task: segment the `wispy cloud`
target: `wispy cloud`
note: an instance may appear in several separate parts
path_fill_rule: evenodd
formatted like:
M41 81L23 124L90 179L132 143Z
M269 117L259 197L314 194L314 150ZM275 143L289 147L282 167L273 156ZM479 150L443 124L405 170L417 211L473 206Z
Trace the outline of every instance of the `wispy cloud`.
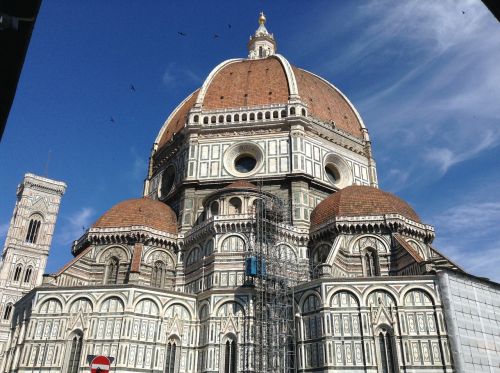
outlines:
M500 73L498 62L500 58L500 30L498 23L481 2L470 0L445 0L439 1L419 0L407 1L381 0L364 4L353 9L351 28L362 31L353 34L347 46L339 54L337 49L327 48L326 43L332 43L327 31L308 46L333 51L330 56L317 63L317 69L327 75L331 74L333 82L343 74L348 76L353 70L359 77L360 85L353 91L359 98L354 100L374 138L375 157L387 160L379 164L380 179L388 181L383 187L395 190L419 181L432 182L446 174L450 168L477 157L500 144ZM338 27L325 17L323 29ZM411 173L413 177L400 177Z
M162 78L164 85L171 87L189 81L193 83L201 82L201 77L196 73L187 67L185 66L180 66L174 63L170 63L166 68Z
M500 238L491 232L497 227L500 217L500 202L492 200L493 201L473 201L466 203L460 203L441 212L432 218L437 228L437 247L450 256L460 265L473 274L490 278L500 282L500 273L497 268L500 263Z
M89 228L92 223L95 212L93 208L89 207L82 207L82 208L71 214L67 216L62 216L62 220L61 225L57 232L59 232L55 238L58 245L67 245L76 240L83 234L85 230Z

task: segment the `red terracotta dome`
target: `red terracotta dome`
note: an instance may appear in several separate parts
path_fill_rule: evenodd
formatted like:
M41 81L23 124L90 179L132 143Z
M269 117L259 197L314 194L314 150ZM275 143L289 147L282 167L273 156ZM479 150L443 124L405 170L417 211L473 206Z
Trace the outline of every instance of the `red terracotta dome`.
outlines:
M203 110L234 109L274 104L282 105L288 103L291 97L298 98L308 107L308 115L327 123L334 122L336 127L359 139L363 139L363 130L364 126L361 119L351 103L337 88L325 80L307 71L291 65L283 56L273 55L266 58L258 59L236 59L223 62L210 73L202 87L189 96L176 108L162 128L156 141L160 148L169 141L174 133L179 133L186 124L189 111L196 105Z
M399 214L413 221L420 223L420 218L409 204L393 194L386 192L374 187L366 186L352 185L341 190L331 195L321 202L316 207L312 212L310 217L311 227L316 227L322 225L330 219L336 217L346 217L373 216L389 214Z
M119 203L114 206L106 212L93 224L92 228L120 228L134 226L144 226L168 233L177 234L177 218L175 213L169 206L162 202L145 197L143 198L125 200Z

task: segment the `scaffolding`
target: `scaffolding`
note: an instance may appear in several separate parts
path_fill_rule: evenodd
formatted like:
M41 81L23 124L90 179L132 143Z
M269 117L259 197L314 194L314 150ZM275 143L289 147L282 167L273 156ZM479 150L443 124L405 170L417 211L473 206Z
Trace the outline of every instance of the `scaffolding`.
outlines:
M295 372L297 368L294 313L293 289L300 279L299 261L296 253L280 239L290 222L288 203L278 197L262 191L262 182L259 182L259 189L261 197L255 201L255 228L252 249L248 252L245 263L247 279L254 288L254 308L253 333L254 337L253 352L249 354L253 371L261 373L274 372L288 373Z

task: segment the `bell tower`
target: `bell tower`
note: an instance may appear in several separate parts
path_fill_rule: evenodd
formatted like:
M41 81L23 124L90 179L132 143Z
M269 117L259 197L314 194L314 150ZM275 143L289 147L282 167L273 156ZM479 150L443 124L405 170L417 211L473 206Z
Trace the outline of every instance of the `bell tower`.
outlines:
M38 176L28 173L18 187L17 192L17 198L5 243L0 263L0 361L4 352L4 347L10 333L10 321L14 311L13 306L23 295L42 283L42 277L45 270L61 199L66 189L66 183Z

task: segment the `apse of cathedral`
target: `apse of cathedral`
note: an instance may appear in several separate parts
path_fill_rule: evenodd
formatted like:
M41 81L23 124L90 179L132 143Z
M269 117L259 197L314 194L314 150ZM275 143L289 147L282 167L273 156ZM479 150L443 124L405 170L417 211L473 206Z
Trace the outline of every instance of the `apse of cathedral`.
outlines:
M433 247L434 227L423 221L412 207L400 198L378 188L377 171L368 131L359 113L346 96L329 81L294 65L277 52L277 41L266 27L266 17L261 13L258 28L248 42L248 57L223 61L210 72L202 86L180 103L159 129L152 147L143 197L122 201L103 214L70 248L75 258L53 275L44 272L60 202L67 185L28 173L18 188L15 208L4 249L0 274L0 372L88 372L90 356L110 356L112 372L382 372L498 372L500 368L500 285L467 273Z

